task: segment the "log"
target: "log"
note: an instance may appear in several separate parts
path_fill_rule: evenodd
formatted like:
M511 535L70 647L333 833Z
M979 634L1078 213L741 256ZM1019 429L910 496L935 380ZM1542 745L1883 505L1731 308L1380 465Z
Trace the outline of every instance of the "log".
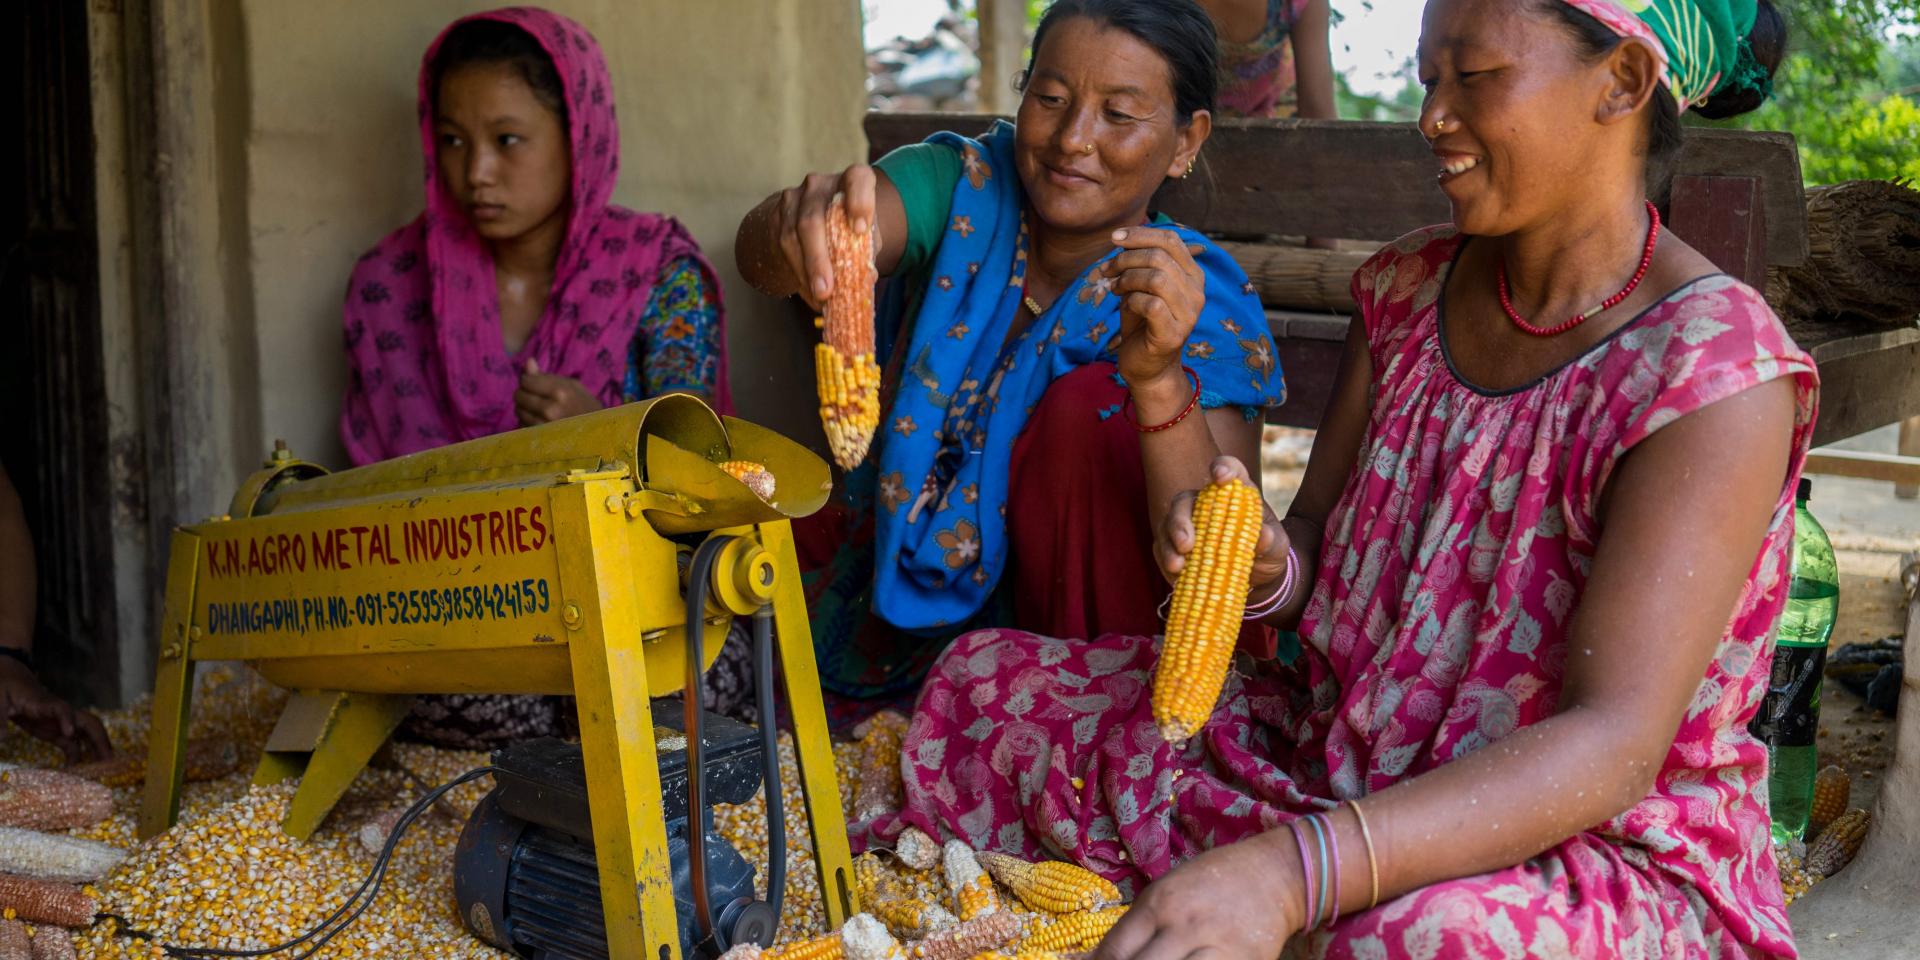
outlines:
M1355 304L1350 291L1351 277L1372 253L1361 251L1314 249L1283 244L1224 241L1219 245L1239 263L1257 289L1263 304L1269 307L1308 311L1352 312Z
M1808 258L1803 265L1770 269L1766 289L1767 299L1782 316L1797 319L1861 319L1886 325L1910 325L1920 313L1920 192L1902 183L1883 181L1856 181L1806 190Z

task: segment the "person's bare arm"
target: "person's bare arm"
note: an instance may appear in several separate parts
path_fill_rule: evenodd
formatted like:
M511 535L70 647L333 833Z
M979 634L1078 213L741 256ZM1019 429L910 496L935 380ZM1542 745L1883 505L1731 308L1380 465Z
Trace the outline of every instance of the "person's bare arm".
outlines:
M0 654L0 721L11 720L34 736L58 746L72 761L87 756L105 757L111 753L111 744L101 721L88 711L76 709L46 688L24 660ZM4 468L0 468L0 647L31 655L36 619L36 570L33 544L22 503Z
M1791 382L1780 379L1684 416L1639 444L1613 474L1603 535L1570 629L1566 675L1555 715L1455 761L1371 795L1364 802L1376 852L1382 901L1436 883L1514 866L1631 807L1650 792L1676 731L1725 630L1781 495L1790 454L1794 396ZM1276 830L1199 856L1148 887L1099 950L1095 960L1176 960L1204 948L1233 960L1269 960L1302 922L1304 874L1288 830ZM1366 846L1355 817L1344 809L1331 818L1345 863L1366 863ZM1364 871L1347 869L1338 892L1343 913L1366 908L1370 883ZM1279 903L1286 915L1263 925L1232 922Z
M846 208L856 227L877 222L876 263L880 276L890 276L905 250L908 223L901 195L888 177L871 166L857 163L840 173L811 173L798 185L770 195L743 218L736 237L736 264L743 277L759 291L773 297L799 295L816 308L827 298L833 283L826 224L829 207L835 195L844 195Z
M1330 0L1309 0L1289 34L1293 48L1296 73L1297 117L1311 119L1338 119L1330 39Z

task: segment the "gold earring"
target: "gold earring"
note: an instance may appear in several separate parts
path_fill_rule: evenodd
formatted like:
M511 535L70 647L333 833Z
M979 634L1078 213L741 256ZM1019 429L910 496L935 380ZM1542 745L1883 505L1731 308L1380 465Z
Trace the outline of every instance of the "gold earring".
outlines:
M1190 158L1183 173L1182 178L1184 179L1191 176L1195 168L1196 158Z

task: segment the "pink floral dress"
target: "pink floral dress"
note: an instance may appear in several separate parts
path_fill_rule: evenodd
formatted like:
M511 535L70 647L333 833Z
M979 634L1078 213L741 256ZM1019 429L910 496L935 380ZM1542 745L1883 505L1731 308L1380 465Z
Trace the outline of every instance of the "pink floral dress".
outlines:
M1595 505L1613 468L1639 441L1683 415L1776 378L1793 377L1798 396L1793 459L1774 517L1733 616L1650 793L1630 810L1512 868L1434 885L1389 901L1308 938L1311 955L1346 958L1685 957L1794 956L1769 840L1764 749L1746 730L1766 685L1770 627L1782 605L1793 491L1815 419L1816 371L1755 291L1721 274L1691 281L1585 354L1532 384L1499 393L1475 389L1453 373L1440 340L1440 291L1462 239L1449 227L1405 237L1366 262L1353 281L1375 371L1371 420L1360 460L1333 515L1302 632L1311 649L1290 667L1242 661L1203 732L1178 750L1162 742L1150 718L1150 678L1158 640L1113 635L1082 643L996 630L964 635L938 662L916 709L903 757L909 809L865 825L858 841L883 844L907 823L988 848L1075 860L1127 885L1158 876L1184 858L1419 775L1554 714L1569 652L1567 631L1601 536Z

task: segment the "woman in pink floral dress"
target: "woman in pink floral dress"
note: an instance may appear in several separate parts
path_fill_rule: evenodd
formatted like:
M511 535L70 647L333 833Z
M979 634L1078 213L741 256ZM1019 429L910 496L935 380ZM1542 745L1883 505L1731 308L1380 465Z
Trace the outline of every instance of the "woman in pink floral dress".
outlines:
M907 824L985 848L1076 860L1140 892L1096 960L1272 959L1285 945L1309 955L1349 958L1700 957L1792 956L1795 951L1768 845L1764 748L1745 732L1768 677L1769 629L1784 601L1793 494L1815 416L1816 372L1760 297L1664 230L1645 198L1648 173L1678 146L1677 107L1755 102L1766 75L1752 51L1778 52L1779 17L1753 0L1635 0L1646 21L1608 0L1432 0L1425 15L1420 70L1428 91L1422 117L1455 224L1416 232L1380 251L1353 278L1358 318L1306 479L1288 516L1263 530L1249 600L1274 596L1291 552L1309 584L1267 620L1300 631L1307 649L1288 665L1242 660L1204 729L1182 745L1162 742L1148 703L1157 640L1109 635L1086 643L987 630L956 640L922 692L905 749L909 809L867 825L866 842L884 843ZM1186 502L1172 509L1158 545L1163 569L1177 574L1192 538ZM1322 815L1332 847L1312 858L1288 827ZM1682 19L1703 25L1676 40L1648 25ZM1153 309L1148 328L1192 322ZM1220 460L1216 480L1245 476L1237 462Z

